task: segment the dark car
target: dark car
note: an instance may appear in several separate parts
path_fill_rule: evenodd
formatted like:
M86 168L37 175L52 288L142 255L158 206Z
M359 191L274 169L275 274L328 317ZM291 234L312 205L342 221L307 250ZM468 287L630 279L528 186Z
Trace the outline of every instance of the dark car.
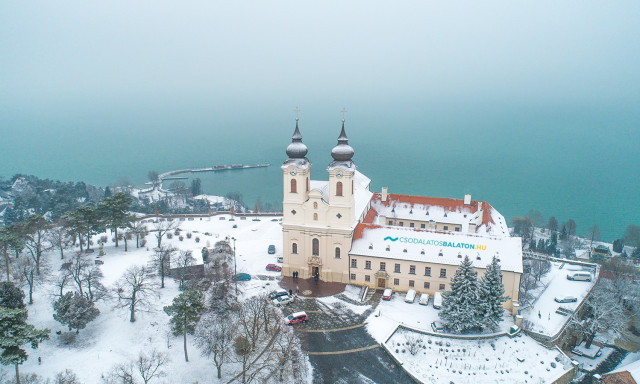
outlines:
M271 254L275 254L276 250L275 245L269 245L268 248L268 253Z
M294 324L308 321L309 319L307 315L304 311L300 311L302 312L297 312L285 318L285 323L286 325L290 325Z
M283 269L281 267L275 264L269 264L266 266L266 270L270 271L274 271L279 272Z
M288 295L288 291L284 289L277 289L269 294L268 297L269 300L272 300L278 297Z
M240 273L233 276L233 278L234 281L247 281L251 280L251 276L249 274L245 273Z

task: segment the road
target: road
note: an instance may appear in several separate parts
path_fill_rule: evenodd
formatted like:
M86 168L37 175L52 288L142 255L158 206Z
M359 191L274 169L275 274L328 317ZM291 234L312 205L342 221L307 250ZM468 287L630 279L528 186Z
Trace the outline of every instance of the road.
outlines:
M303 350L309 355L310 361L314 369L312 383L413 383L410 377L396 364L367 332L364 322L370 312L358 315L346 309L332 310L313 299L301 299L284 309L285 315L295 311L304 310L310 316L310 321L305 324L298 324L294 326L301 340ZM379 296L374 298L379 301Z

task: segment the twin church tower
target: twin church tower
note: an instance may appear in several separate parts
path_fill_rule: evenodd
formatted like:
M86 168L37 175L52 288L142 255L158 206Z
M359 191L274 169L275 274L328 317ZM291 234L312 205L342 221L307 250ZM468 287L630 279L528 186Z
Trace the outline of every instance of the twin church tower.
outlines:
M301 278L309 278L317 275L321 280L348 283L349 257L354 229L364 214L372 195L369 189L370 180L357 171L353 160L354 150L348 143L343 120L338 142L331 152L332 160L327 168L329 181L311 180L311 164L306 157L308 150L302 139L296 117L296 127L290 143L286 150L288 158L282 165L283 175L283 276L291 276L296 271Z

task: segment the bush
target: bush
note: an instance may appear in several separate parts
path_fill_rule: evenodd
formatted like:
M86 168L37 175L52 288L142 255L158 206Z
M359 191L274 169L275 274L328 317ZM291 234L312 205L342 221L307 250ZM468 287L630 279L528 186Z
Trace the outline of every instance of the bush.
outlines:
M173 234L171 233L167 233L166 235L168 239L172 239L173 238Z
M183 241L184 240L184 236L179 236L179 241Z
M100 240L101 242L106 244L108 240L108 236L104 235L103 234L100 238Z
M188 239L191 239L192 235L192 233L191 232L187 232L186 236L187 236Z
M199 237L195 237L196 244L197 243L199 243L200 239Z
M180 230L178 229L177 228L174 232L174 233L176 236L180 235Z
M140 246L143 247L146 245L147 241L146 239L142 239L140 242Z

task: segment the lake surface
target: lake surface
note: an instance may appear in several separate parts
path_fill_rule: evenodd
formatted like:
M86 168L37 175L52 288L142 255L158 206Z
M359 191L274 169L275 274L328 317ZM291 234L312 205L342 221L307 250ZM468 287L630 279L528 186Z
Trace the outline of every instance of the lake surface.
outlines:
M473 199L488 201L508 219L536 208L547 218L554 214L560 222L575 219L579 233L584 234L592 224L598 225L605 240L621 237L629 223L640 224L640 113L637 105L518 105L505 102L466 102L459 105L415 100L381 103L368 100L350 104L346 126L349 141L355 150L354 160L359 170L371 178L374 192L385 186L393 193L462 198L465 193L471 193ZM53 103L47 107L0 107L0 176L7 178L16 172L63 180L84 181L102 186L126 180L140 187L147 179L147 172L213 166L218 164L270 162L270 168L197 174L206 193L223 195L231 191L240 191L251 208L259 198L264 203L280 204L282 199L282 175L280 166L286 158L285 150L295 127L293 107L270 101L241 108L236 104L220 102L177 105L113 102L109 104L57 105ZM326 167L331 162L330 152L340 132L340 104L319 103L303 110L300 123L304 143L308 146L313 179L326 179Z

